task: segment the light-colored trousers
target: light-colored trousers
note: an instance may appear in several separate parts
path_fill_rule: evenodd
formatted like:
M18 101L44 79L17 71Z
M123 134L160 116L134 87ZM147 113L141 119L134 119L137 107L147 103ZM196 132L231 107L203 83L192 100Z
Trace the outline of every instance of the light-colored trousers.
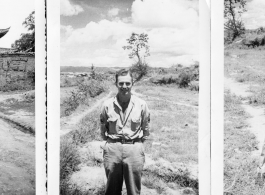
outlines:
M122 144L118 142L115 143L107 142L103 148L103 152L104 164L107 180L105 195L121 195L123 182L125 180L126 187L127 191L127 195L140 195L141 189L141 178L143 167L145 161L145 157L144 152L143 143L139 142L132 144Z

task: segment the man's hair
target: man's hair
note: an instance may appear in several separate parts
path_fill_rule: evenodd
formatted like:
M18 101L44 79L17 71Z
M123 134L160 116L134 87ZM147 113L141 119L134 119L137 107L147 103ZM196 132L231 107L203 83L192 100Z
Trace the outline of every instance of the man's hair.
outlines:
M122 69L118 71L117 70L115 77L116 81L115 79L115 83L116 85L118 81L118 77L121 76L125 76L129 74L131 78L132 83L133 83L133 79L132 72L131 73L130 69Z

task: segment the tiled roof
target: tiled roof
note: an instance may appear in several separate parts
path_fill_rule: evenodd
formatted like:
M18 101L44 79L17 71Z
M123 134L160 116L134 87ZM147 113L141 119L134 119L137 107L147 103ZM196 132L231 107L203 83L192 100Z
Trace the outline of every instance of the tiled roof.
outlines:
M9 31L10 27L6 29L0 29L0 38L1 38Z

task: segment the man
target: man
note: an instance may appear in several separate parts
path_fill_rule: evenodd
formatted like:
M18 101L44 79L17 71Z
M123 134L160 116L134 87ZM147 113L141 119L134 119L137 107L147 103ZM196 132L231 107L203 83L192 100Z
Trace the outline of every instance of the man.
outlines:
M107 141L103 148L104 165L107 178L107 182L105 195L121 195L123 182L125 180L128 195L139 195L141 190L141 175L145 159L143 143L149 135L150 114L146 102L131 93L133 82L132 73L128 70L122 69L116 73L116 87L118 88L118 92L116 96L104 102L102 107L100 116L101 128L101 135L103 139Z

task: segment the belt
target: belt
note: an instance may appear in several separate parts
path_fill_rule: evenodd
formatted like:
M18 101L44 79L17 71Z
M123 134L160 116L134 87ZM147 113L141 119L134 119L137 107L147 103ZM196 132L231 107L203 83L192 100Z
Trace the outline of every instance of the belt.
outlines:
M142 142L142 139L141 138L137 138L132 140L127 140L123 138L121 139L114 139L108 138L108 142L114 143L118 142L124 144L134 144L136 142Z

